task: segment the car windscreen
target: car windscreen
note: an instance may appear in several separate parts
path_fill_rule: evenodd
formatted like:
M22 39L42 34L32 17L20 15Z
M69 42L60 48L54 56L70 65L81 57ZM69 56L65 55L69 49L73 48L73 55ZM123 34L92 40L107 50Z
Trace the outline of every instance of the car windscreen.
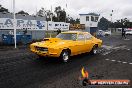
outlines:
M74 42L77 38L77 34L75 33L61 33L57 35L56 38L59 38L63 40L74 40Z

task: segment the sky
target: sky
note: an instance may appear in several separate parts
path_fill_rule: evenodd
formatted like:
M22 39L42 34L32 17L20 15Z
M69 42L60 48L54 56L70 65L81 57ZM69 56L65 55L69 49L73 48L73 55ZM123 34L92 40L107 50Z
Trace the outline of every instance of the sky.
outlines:
M23 10L29 13L30 14L35 14L36 12L37 11L42 7L46 9L47 10L51 10L51 6L52 7L52 11L54 11L54 8L58 6L60 6L66 10L67 14L68 15L74 18L79 18L79 14L85 14L89 13L94 12L101 15L99 16L101 17L105 17L109 20L111 20L111 16L110 15L112 12L113 9L113 14L112 18L113 20L111 21L115 21L122 18L128 18L131 22L132 20L132 0L15 0L16 2L16 12L21 11L19 10ZM6 8L9 9L10 12L13 12L13 3L12 5L13 0L0 0L0 4ZM66 6L67 3L67 8Z

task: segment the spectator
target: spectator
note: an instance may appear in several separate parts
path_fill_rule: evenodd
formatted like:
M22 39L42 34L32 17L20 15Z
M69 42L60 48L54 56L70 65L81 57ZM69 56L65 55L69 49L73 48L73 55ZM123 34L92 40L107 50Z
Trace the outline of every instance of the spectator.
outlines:
M59 28L57 31L57 35L62 32L61 31Z
M24 35L28 34L27 33L27 29L23 31Z
M122 29L122 39L124 37L126 40L126 31L123 27Z

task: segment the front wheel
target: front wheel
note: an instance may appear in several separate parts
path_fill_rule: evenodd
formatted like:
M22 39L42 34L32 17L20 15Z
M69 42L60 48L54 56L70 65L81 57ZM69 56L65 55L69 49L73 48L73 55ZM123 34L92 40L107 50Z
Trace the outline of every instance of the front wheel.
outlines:
M65 63L69 61L70 55L70 53L66 50L62 51L62 52L60 56L61 60Z
M98 46L95 45L95 47L94 45L90 53L93 55L96 55L98 52Z

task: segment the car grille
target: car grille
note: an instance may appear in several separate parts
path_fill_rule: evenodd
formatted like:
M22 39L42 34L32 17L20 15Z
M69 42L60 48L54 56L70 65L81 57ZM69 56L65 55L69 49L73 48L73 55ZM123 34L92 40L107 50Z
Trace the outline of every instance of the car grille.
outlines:
M46 52L48 51L48 48L42 47L36 47L38 46L35 47L37 51L41 51Z

